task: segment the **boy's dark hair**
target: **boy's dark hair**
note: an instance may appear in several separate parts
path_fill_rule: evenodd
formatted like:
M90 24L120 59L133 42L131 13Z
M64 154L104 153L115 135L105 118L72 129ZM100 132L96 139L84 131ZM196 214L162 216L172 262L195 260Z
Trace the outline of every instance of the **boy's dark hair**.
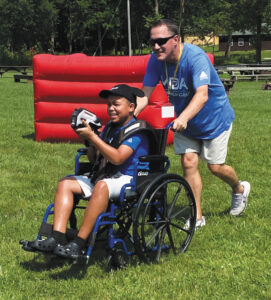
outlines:
M179 29L177 25L171 21L167 19L162 19L157 21L156 21L151 24L150 30L151 32L151 29L159 26L166 25L168 29L172 35L179 35Z

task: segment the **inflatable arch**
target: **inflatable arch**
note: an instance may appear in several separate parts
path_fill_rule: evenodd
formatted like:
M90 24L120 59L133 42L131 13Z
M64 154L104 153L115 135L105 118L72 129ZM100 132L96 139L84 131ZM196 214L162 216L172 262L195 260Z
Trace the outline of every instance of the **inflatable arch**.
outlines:
M143 79L150 55L138 56L134 56L90 57L83 54L76 54L60 56L56 56L48 54L40 54L33 57L34 100L34 114L35 136L36 141L61 142L74 142L78 141L78 137L70 126L70 121L73 109L83 107L95 113L101 120L104 125L108 121L106 102L98 96L101 89L109 89L113 86L120 83L125 83L135 87L141 88ZM145 110L140 113L138 117L145 120L155 128L163 128L174 119L172 118L162 118L162 108L170 105L168 98L160 82L155 89ZM168 139L168 143L173 142L173 136L170 130ZM213 59L212 55L208 53L209 59Z

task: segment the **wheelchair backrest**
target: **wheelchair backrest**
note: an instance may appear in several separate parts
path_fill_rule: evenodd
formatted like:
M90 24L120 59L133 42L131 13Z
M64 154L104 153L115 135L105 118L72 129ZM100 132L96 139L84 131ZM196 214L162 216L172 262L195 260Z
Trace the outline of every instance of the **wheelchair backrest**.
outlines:
M138 167L134 176L135 183L135 187L137 192L141 193L145 187L157 177L162 174L167 172L169 165L169 160L167 156L165 156L165 152L167 141L168 129L152 129L152 131L155 136L155 141L150 139L150 148L149 155L143 156L139 158Z
M151 143L151 149L150 154L156 154L163 155L165 154L166 144L167 146L168 129L163 128L161 129L153 129L154 132L156 137L156 145L152 145ZM155 149L152 148L156 147L155 148Z

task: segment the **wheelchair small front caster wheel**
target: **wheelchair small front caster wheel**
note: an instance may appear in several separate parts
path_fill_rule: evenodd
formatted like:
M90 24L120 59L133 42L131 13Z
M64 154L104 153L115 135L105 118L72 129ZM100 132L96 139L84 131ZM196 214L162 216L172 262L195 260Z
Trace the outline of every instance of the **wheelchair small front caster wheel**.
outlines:
M109 255L107 259L107 267L108 271L114 271L112 270L122 269L126 267L128 263L127 255L126 254L123 249L113 249Z

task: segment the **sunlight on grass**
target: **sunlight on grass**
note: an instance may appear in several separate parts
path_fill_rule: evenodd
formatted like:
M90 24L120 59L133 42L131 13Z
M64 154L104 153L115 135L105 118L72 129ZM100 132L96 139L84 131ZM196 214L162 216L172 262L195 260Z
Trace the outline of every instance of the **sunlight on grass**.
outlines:
M23 83L14 83L12 73L6 73L0 80L1 95L0 124L1 128L0 153L1 168L0 235L0 299L163 299L271 299L271 262L270 245L271 227L269 223L270 209L271 148L270 144L271 122L271 91L261 91L261 82L237 82L229 95L236 117L230 142L227 163L234 166L242 180L251 181L252 188L247 210L243 215L237 218L230 217L227 212L231 202L230 188L210 174L205 163L200 162L200 170L203 182L202 207L207 222L205 227L196 232L186 253L176 256L172 254L163 254L159 264L139 264L138 260L121 271L106 273L106 256L92 258L87 268L80 268L60 260L48 259L23 251L18 242L23 238L32 240L36 237L45 208L53 199L58 178L73 172L75 152L80 145L39 143L34 141L33 100L33 88L31 84ZM173 147L169 146L166 151L171 161L170 172L182 175L179 157L174 155Z

